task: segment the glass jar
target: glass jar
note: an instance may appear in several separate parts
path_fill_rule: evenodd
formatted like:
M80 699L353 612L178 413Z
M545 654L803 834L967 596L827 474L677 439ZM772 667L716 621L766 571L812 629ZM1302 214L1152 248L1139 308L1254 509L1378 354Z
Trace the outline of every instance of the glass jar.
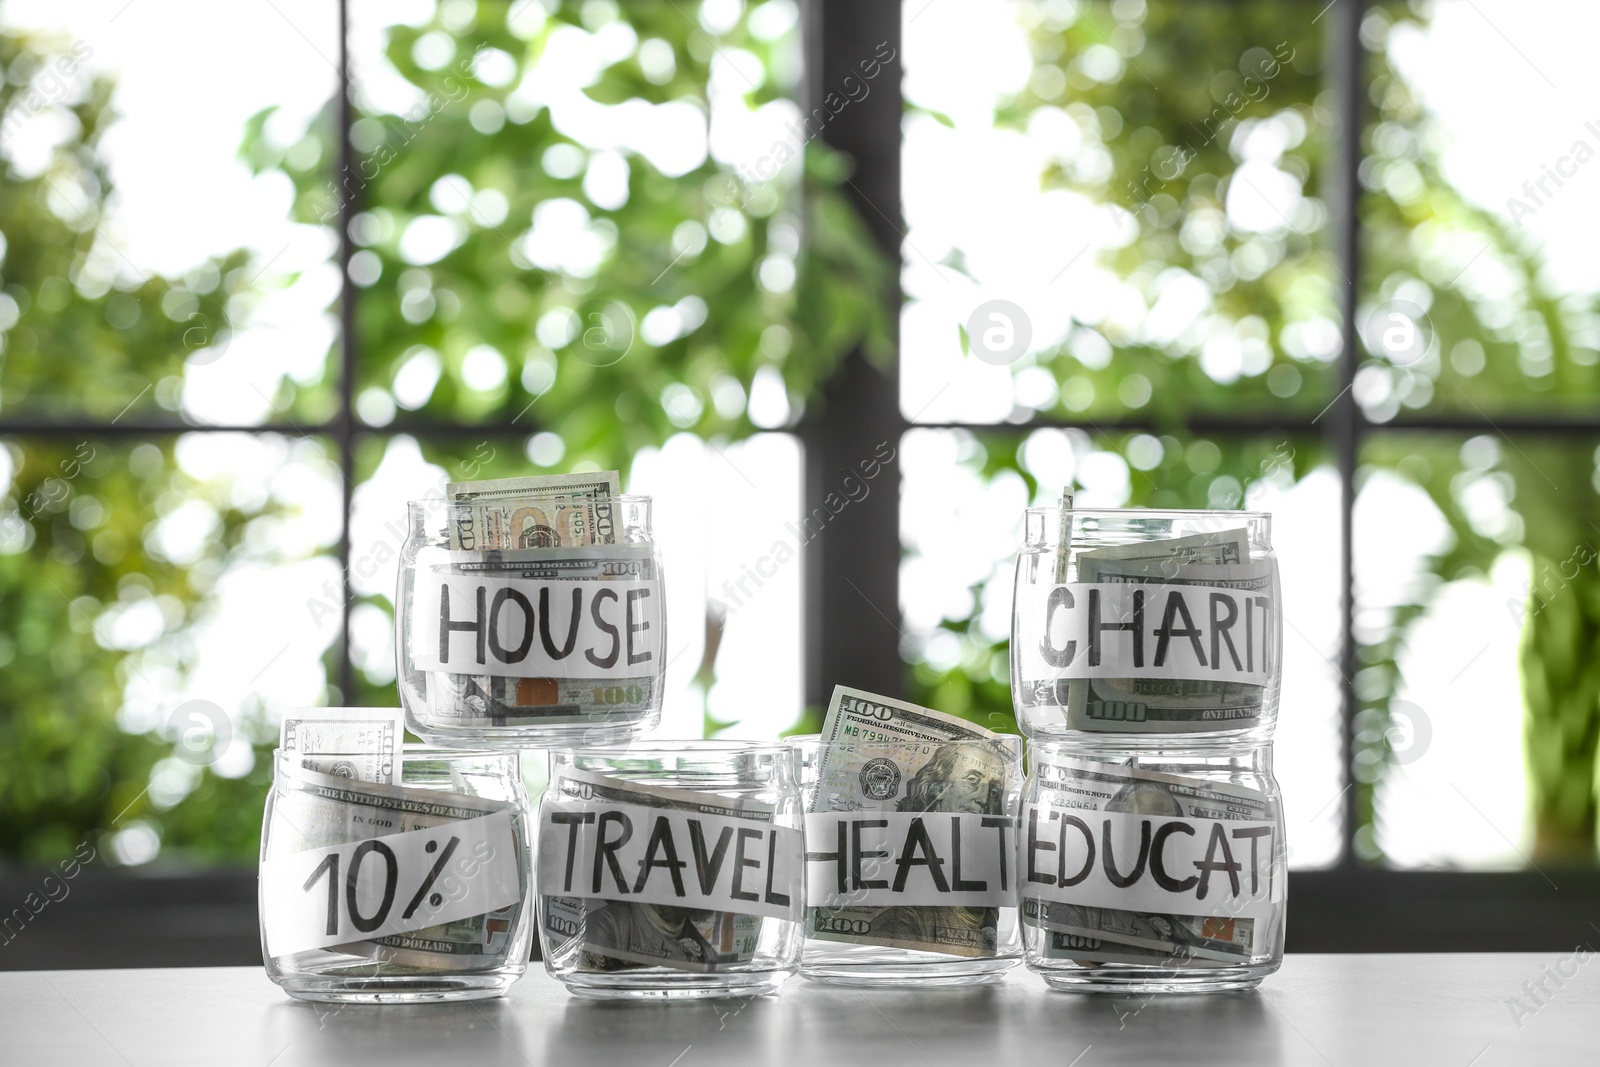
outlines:
M815 736L792 741L800 753L806 832L806 938L800 971L807 979L834 984L891 985L969 984L999 976L1019 963L1022 956L1015 877L1015 825L1023 784L1021 739L1015 736L910 743L826 743Z
M539 849L540 929L546 970L575 994L594 997L708 997L757 995L775 990L798 968L802 939L804 854L797 751L786 744L730 741L678 741L551 750L549 783L541 804Z
M1020 727L1030 738L1085 733L1120 735L1131 744L1163 744L1162 735L1221 735L1264 742L1272 737L1280 699L1282 629L1278 571L1270 539L1271 516L1261 512L1062 509L1054 506L1026 509L1024 543L1017 561L1011 642L1013 699Z
M266 802L261 841L259 901L264 962L269 978L294 997L308 1000L401 1003L496 997L525 972L530 950L530 809L515 753L448 751L408 744L403 751L401 785L372 783L304 769L297 753L275 752L273 787Z
M1108 737L1029 743L1029 772L1019 830L1019 878L1027 964L1054 988L1092 992L1179 992L1248 989L1281 966L1286 912L1287 870L1281 796L1272 772L1271 744L1209 741L1178 751L1127 747Z
M651 530L651 498L622 496L590 504L598 514L586 539L602 539L604 543L561 546L563 536L572 537L559 512L569 503L536 498L496 501L493 512L485 515L477 504L426 500L409 503L409 533L400 562L396 606L398 688L411 731L435 744L469 747L615 743L649 730L659 722L666 659L666 620L660 561ZM513 539L500 531L502 515L519 530L517 547L486 548Z

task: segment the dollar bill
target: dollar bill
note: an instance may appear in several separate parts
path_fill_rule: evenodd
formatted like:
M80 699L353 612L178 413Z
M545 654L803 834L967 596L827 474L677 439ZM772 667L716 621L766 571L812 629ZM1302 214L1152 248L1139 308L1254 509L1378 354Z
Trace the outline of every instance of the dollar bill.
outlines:
M586 474L536 476L446 484L446 496L449 501L451 549L476 551L606 544L616 543L614 500L621 493L619 472L609 471Z
M1142 948L1061 931L1044 930L1041 937L1042 954L1045 959L1070 959L1083 966L1090 967L1110 963L1133 964L1178 969L1228 966L1220 961L1194 957L1181 957L1164 950Z
M1046 930L1151 950L1175 958L1195 958L1220 962L1243 963L1250 959L1254 942L1254 919L1236 916L1195 916L1140 912L1107 908L1098 908L1062 902L1028 899L1023 902L1023 920Z
M1079 551L1079 581L1086 580L1081 572L1085 560L1094 560L1103 562L1160 564L1176 568L1195 563L1223 564L1238 563L1249 558L1248 530L1240 528L1118 545L1105 546Z
M607 972L654 967L711 974L753 960L765 919L759 915L600 898L544 895L540 916L550 959L565 959L575 954L578 971ZM771 805L689 790L660 788L600 775L567 770L558 771L550 792L565 798L634 805L769 822L775 818Z
M448 483L450 547L457 550L512 553L618 544L614 499L621 493L618 471ZM655 675L619 680L604 687L556 678L510 678L429 672L425 682L431 711L457 725L552 725L632 718L659 703ZM557 567L545 577L586 577ZM633 553L649 561L649 550Z
M1112 945L1122 958L1094 954L1093 959L1114 962L1185 962L1219 964L1244 962L1265 951L1264 934L1251 918L1239 916L1193 916L1085 906L1027 898L1022 901L1022 922L1061 937L1052 942L1070 948L1069 958L1085 957L1084 942L1095 941ZM1244 786L1096 761L1059 758L1037 764L1037 807L1068 811L1097 810L1224 821L1274 821L1277 806L1261 791ZM1153 959L1140 958L1128 950L1156 954Z
M950 811L1004 815L1013 766L998 741L994 747L959 745L941 747L941 742L995 740L998 735L974 723L910 703L840 686L834 689L822 728L816 794L807 797L808 810L816 812L880 809L903 811ZM807 907L806 933L810 939L906 948L962 956L995 956L997 949L999 912L997 908L853 905L838 907Z
M608 721L634 719L660 703L659 676L655 673L616 679L594 679L471 675L426 671L423 677L431 719L463 727L512 727L529 725L602 724ZM618 545L601 557L590 550L563 548L553 549L489 551L480 559L450 564L453 573L530 580L593 581L652 581L660 578L651 545ZM429 605L418 605L416 610L429 610Z
M506 811L509 803L468 794L353 781L337 776L307 771L298 776L294 786L278 793L266 859L311 849L428 828ZM520 904L422 929L341 945L329 950L369 959L377 974L491 970L504 964ZM528 846L520 823L513 821L516 849L524 856ZM526 866L520 858L515 861L519 872Z
M280 749L297 757L299 766L338 777L376 783L400 784L402 767L400 755L404 737L404 711L399 708L316 708L292 710L286 713L281 724Z
M1067 681L1067 728L1098 732L1158 733L1251 728L1260 721L1265 689L1259 684L1195 679L1093 678ZM1274 579L1271 560L1249 560L1248 532L1241 528L1083 551L1077 556L1077 581L1084 583L1157 583L1169 585L1209 585L1268 592ZM1138 708L1137 715L1127 715L1129 708Z

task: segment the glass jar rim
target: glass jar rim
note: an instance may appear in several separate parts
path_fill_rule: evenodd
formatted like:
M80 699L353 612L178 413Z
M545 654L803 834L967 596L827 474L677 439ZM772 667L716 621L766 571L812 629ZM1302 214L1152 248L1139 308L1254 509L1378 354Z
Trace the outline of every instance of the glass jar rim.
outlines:
M495 759L499 760L519 756L519 752L486 747L482 748L460 748L439 746L427 743L403 742L400 752L401 765L409 762ZM274 766L285 765L291 770L310 770L290 763L290 757L307 755L275 746L272 753Z
M645 758L662 755L723 755L736 756L756 754L787 755L791 748L787 740L768 741L737 739L642 739L594 744L556 744L549 747L550 756L625 758Z
M1207 518L1222 518L1246 521L1270 520L1273 514L1268 511L1253 511L1218 509L1099 508L1079 507L1075 506L1065 510L1074 515L1123 519L1152 518L1170 518L1188 520ZM1060 504L1030 506L1024 510L1030 514L1059 514L1063 509Z
M899 742L885 740L880 742L847 740L839 741L824 741L819 733L786 736L782 741L795 747L833 747L845 749L881 749ZM959 738L927 742L939 746L992 746L1000 745L1021 748L1025 739L1022 734L1008 733L996 733L990 737Z
M441 496L419 498L407 501L408 509L424 511L450 506L469 506L473 501L453 500ZM653 497L647 494L633 494L629 493L597 498L587 498L593 501L603 501L616 504L635 505L652 503ZM535 491L522 495L501 498L510 501L535 500L548 500L559 495L559 491L544 493Z
M1028 738L1028 749L1032 757L1055 755L1092 758L1129 756L1134 757L1170 756L1176 760L1249 757L1261 753L1271 754L1274 742L1271 737L1262 738L1249 732L1186 733L1181 735L1096 732L1036 734Z

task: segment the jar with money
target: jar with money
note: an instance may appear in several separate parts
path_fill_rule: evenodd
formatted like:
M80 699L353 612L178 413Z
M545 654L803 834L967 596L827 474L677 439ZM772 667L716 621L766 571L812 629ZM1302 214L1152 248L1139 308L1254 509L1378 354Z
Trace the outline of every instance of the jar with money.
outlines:
M263 819L259 888L263 955L268 977L295 998L320 1001L402 1003L497 997L526 971L532 931L530 834L531 812L515 753L450 751L400 743L399 709L350 709L374 714L366 717L318 714L340 708L291 713L284 722L292 743L275 752L275 776Z
M828 737L798 738L806 816L806 940L800 973L808 979L832 984L889 985L969 984L997 977L1021 962L1015 857L1015 828L1023 781L1021 738L989 733L972 723L881 697L842 689L834 698L849 709Z
M1163 735L1212 735L1266 741L1273 735L1280 697L1282 628L1278 570L1271 542L1271 516L1260 512L1075 509L1067 505L1030 508L1025 513L1024 543L1017 560L1011 641L1013 699L1020 726L1032 738L1084 733L1120 735L1130 743L1163 744Z
M575 994L590 997L716 997L757 995L774 991L798 969L802 938L804 856L797 752L788 744L710 740L557 749L550 751L549 782L539 813L539 927L546 970Z
M1272 774L1271 743L1212 742L1183 751L1130 748L1114 739L1088 737L1029 743L1029 770L1019 830L1018 871L1027 965L1055 988L1088 992L1164 992L1233 990L1253 987L1281 966L1286 916L1287 858L1279 789Z
M398 688L411 730L432 743L451 746L541 747L548 744L603 743L625 740L653 728L659 720L665 667L666 618L659 553L651 530L651 498L617 494L615 472L603 474L451 484L446 499L411 502L396 599Z

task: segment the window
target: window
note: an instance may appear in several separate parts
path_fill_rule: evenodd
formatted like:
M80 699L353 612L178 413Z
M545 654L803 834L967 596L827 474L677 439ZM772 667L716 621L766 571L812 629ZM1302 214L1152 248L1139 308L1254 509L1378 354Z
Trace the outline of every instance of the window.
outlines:
M8 859L41 863L93 840L110 865L247 868L277 715L295 704L394 702L390 595L400 504L450 480L617 465L657 501L671 566L668 733L767 736L813 719L836 681L893 692L1009 729L1009 585L1021 509L1074 481L1085 504L1272 509L1289 607L1278 772L1288 794L1299 948L1467 948L1565 944L1590 873L1595 847L1595 577L1599 550L1596 277L1583 245L1600 136L1564 106L1592 80L1577 33L1533 37L1528 3L1075 0L618 4L602 0L153 6L7 4L0 26L0 739L0 848ZM1388 901L1351 933L1351 900Z
M1585 85L1593 77L1575 45L1521 42L1529 10L1487 5L1332 3L1318 12L1283 3L906 3L900 412L906 421L902 590L906 651L922 699L991 714L1005 707L1004 658L1016 513L1075 482L1080 503L1271 509L1286 587L1285 693L1276 749L1300 885L1314 898L1415 892L1458 903L1515 885L1526 909L1595 855L1595 711L1582 666L1595 640L1587 587L1596 571L1595 277L1568 205L1584 198L1597 135L1567 113L1555 85ZM1303 945L1342 945L1313 907L1297 910ZM1510 882L1399 875L1442 868L1520 871ZM1428 943L1395 917L1369 946ZM1467 72L1491 64L1515 71L1492 87ZM1509 121L1512 98L1538 113L1526 123ZM1495 131L1518 125L1514 153Z
M276 718L293 705L395 703L391 594L403 502L456 481L548 470L624 468L630 490L654 494L673 581L667 732L771 735L801 718L802 446L795 432L811 389L857 343L886 347L888 271L837 194L839 160L799 135L800 11L787 1L625 9L604 3L272 4L242 15L195 4L181 13L123 4L5 10L5 193L0 413L7 491L0 592L15 607L2 642L13 768L2 788L10 855L39 862L92 840L112 864L177 868L252 861Z

